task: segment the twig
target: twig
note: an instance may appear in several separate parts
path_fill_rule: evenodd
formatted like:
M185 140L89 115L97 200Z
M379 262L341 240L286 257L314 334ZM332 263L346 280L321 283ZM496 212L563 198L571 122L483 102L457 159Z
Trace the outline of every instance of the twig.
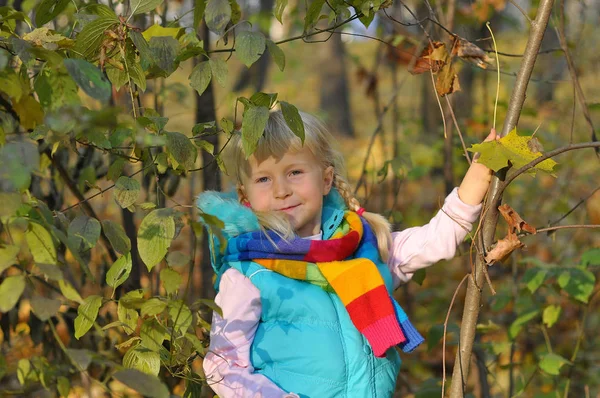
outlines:
M566 213L560 218L554 221L550 222L549 223L550 227L557 224L564 219L569 215L582 204L584 203L591 197L599 190L600 190L600 186L599 186L595 189L589 194L584 198L580 199L581 200Z
M561 14L560 22L555 29L559 39L560 45L564 52L568 67L571 76L572 82L575 88L580 105L584 114L585 119L590 128L591 132L592 141L598 141L596 133L583 91L576 72L576 68L570 53L565 36L564 17L564 0L559 0L559 9ZM596 148L595 152L598 157L600 157L600 149Z
M515 6L528 21L530 25L534 23L533 22L531 19L518 3L517 3L513 0L508 0L511 4Z
M558 226L539 229L536 231L537 233L544 232L552 231L561 229L565 229L586 228L600 228L600 224L589 224L587 225L583 224L581 225L572 225Z
M560 147L541 156L532 161L518 169L513 172L510 172L510 176L507 176L506 180L500 183L500 187L499 194L502 194L505 188L517 177L528 170L534 167L545 160L553 157L568 151L587 148L600 148L600 142L588 142L576 144L571 144L564 147Z
M456 298L458 292L465 281L471 274L466 274L456 288L449 306L444 323L443 344L442 351L443 349L443 357L442 361L443 371L442 388L442 392L441 397L445 397L444 390L445 392L446 372L446 342L447 326L452 307Z
M449 111L456 129L457 129L458 134L462 145L465 156L469 164L470 166L472 162L470 156L468 152L458 123L454 112L450 102L448 96L445 96Z

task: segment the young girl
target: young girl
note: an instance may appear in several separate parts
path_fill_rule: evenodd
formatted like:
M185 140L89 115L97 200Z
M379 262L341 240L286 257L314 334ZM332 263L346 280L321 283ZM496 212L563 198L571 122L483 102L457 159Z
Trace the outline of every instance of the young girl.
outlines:
M401 361L395 346L409 353L424 340L390 294L402 283L410 280L415 271L443 259L450 259L478 216L491 176L489 168L473 162L460 186L447 197L441 211L426 225L391 234L389 224L382 216L365 211L354 197L344 175L343 160L331 147L332 139L315 117L301 113L305 129L304 146L287 126L280 111L271 113L256 151L247 159L239 134L230 142L237 184L237 196L213 192L200 194L197 205L202 212L218 217L225 224L219 234L228 241L226 248L220 248L218 239L213 233L211 257L216 274L217 304L222 308L222 316L214 312L210 346L203 365L208 384L221 397L358 397L392 397Z

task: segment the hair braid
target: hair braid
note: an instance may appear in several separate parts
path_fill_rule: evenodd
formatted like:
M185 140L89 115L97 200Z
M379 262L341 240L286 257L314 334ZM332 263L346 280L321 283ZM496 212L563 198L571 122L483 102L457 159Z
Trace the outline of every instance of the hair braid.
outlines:
M389 249L392 243L391 231L391 227L387 219L380 214L368 212L365 211L362 216L368 223L376 237L379 252L383 261L387 262L389 255ZM338 191L344 200L348 208L353 211L358 211L361 206L359 202L353 195L350 184L336 171L334 175L334 186Z

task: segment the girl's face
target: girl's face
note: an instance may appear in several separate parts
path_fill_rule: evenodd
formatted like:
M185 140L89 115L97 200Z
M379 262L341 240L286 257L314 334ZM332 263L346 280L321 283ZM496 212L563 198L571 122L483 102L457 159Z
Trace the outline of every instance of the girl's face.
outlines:
M319 233L321 226L321 213L323 205L323 197L329 193L333 182L333 167L322 168L320 163L306 146L300 152L288 152L280 158L270 157L260 162L253 156L248 159L250 166L250 172L242 187L244 193L252 208L258 211L280 211L287 215L297 235L301 237L311 236Z

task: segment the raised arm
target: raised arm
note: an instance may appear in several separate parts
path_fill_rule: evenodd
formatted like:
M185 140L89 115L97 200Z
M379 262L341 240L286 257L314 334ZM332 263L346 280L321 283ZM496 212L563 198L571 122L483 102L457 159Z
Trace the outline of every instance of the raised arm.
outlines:
M444 259L450 259L455 255L456 249L471 229L481 210L481 204L475 205L468 204L462 201L458 194L458 188L455 188L447 197L441 210L432 218L428 224L418 227L409 228L392 234L393 241L388 262L394 281L394 288L411 279L414 273L419 269L424 268Z

